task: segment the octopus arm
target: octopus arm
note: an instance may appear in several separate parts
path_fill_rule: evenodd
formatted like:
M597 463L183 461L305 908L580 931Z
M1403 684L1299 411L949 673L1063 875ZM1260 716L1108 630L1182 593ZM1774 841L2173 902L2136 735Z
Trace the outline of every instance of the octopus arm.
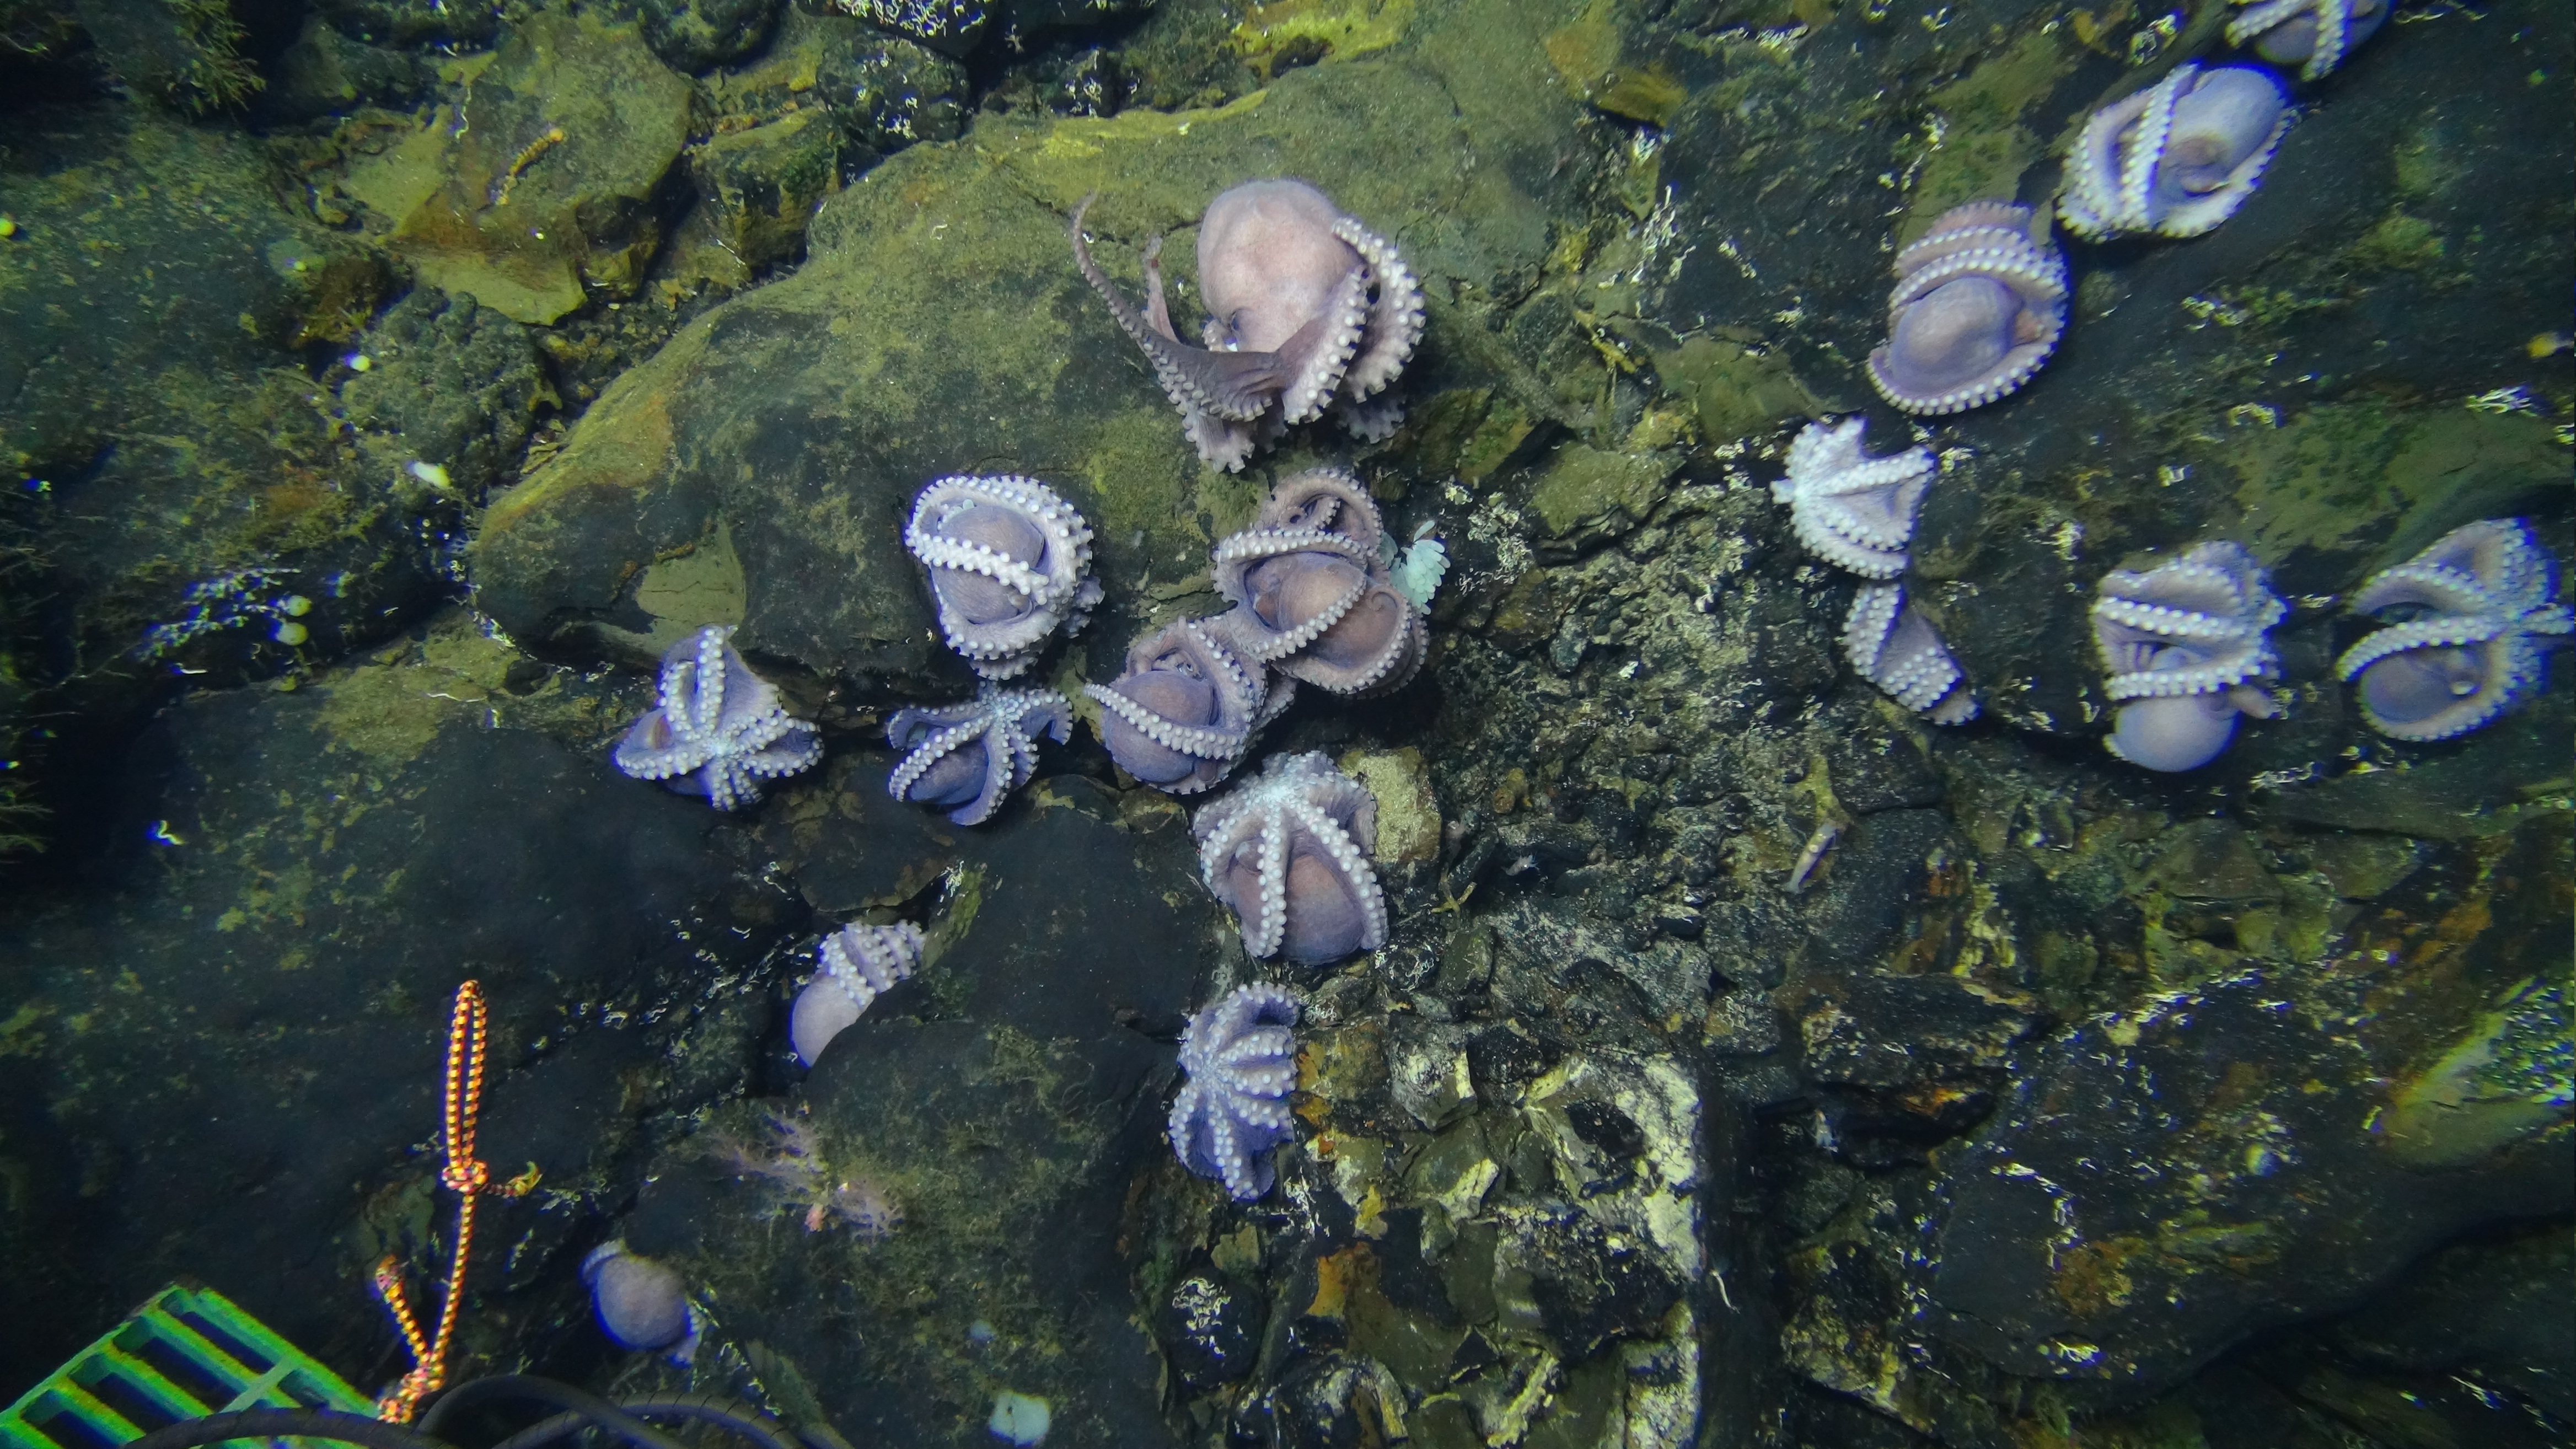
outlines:
M1112 311L1113 318L1145 354L1170 399L1186 413L1201 413L1239 422L1250 422L1268 410L1287 382L1290 370L1280 353L1267 352L1216 352L1188 346L1172 335L1157 272L1150 274L1156 284L1146 309L1141 310L1121 292L1091 256L1080 228L1090 197L1075 209L1069 229L1079 271Z

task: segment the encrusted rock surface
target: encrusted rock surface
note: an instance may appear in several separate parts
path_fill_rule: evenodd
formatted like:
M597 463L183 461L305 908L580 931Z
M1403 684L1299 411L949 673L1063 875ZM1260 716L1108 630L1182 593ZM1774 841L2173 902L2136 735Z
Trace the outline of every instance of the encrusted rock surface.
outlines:
M107 321L28 370L66 498L127 477L151 408L193 399L213 456L238 452L220 418L321 409L337 509L400 501L289 569L455 564L476 613L419 630L384 657L322 665L396 600L359 592L286 614L287 575L254 588L261 627L313 619L295 691L194 695L151 740L186 769L119 766L130 804L44 877L67 887L0 916L38 970L0 982L0 1171L36 1186L34 1217L0 1221L1 1281L49 1293L93 1331L140 1285L186 1265L238 1292L354 1373L397 1367L363 1285L380 1247L425 1265L430 1075L444 991L484 977L501 1007L487 1144L547 1173L539 1198L500 1211L459 1370L531 1365L614 1390L741 1392L860 1442L974 1445L1000 1394L1048 1404L1049 1443L2342 1449L2564 1442L2570 1077L2565 679L2451 742L2392 741L2366 727L2332 662L2377 622L2350 616L2352 591L2474 518L2520 517L2572 562L2565 10L2409 12L2316 83L2260 191L2193 240L2069 246L2068 330L2049 366L2011 397L1913 428L1876 406L1861 361L1885 338L1889 257L1956 204L2014 196L2045 213L2072 125L2122 89L2216 58L2219 9L1165 0L1150 17L1075 30L1073 6L791 7L764 46L721 57L541 8L492 57L419 55L420 119L316 106L271 152L313 182L281 225L368 273L378 244L498 274L534 258L524 292L439 277L381 316L382 284L329 325L317 278L188 270L168 334L234 381L194 392L128 305L150 278L110 250L125 290L0 270L0 284ZM1078 506L1107 599L1031 682L1082 699L1134 638L1220 609L1212 542L1242 528L1277 478L1346 468L1399 548L1436 540L1449 567L1419 678L1364 702L1308 693L1264 728L1263 757L1316 751L1366 780L1386 944L1325 968L1253 962L1198 879L1182 809L1124 775L1082 728L988 822L968 831L886 796L885 719L902 703L958 698L968 672L944 647L899 533L923 482L953 472L1027 472ZM1426 283L1428 331L1407 370L1409 421L1365 447L1326 428L1236 477L1200 467L1149 374L1075 273L1061 229L1087 193L1093 253L1123 287L1157 235L1184 316L1208 200L1256 176L1301 174L1386 233ZM2290 613L2273 633L2281 714L2194 771L2154 775L2105 752L2111 705L2085 622L2099 579L2207 540L2242 544ZM1987 706L1938 731L1857 678L1840 646L1855 584L1800 543L1771 487L1802 424L1866 409L1874 445L1936 460L1899 579ZM606 745L648 702L652 661L711 622L816 725L825 757L725 816L615 777ZM1162 1130L1185 1013L1258 979L1299 1001L1277 1182L1247 1203L1174 1161ZM18 551L73 540L63 578L249 495L0 520L0 650L14 678L50 635ZM604 1240L676 1266L707 1319L696 1366L606 1357L573 1271ZM929 948L806 1073L787 1051L785 1011L816 942L846 922L923 928ZM149 214L242 259L240 185ZM54 171L14 215L54 227L131 188ZM522 205L576 217L540 254L501 234ZM75 1345L70 1328L6 1341L40 1373ZM230 141L117 133L246 166ZM612 75L639 87L630 116L592 104Z

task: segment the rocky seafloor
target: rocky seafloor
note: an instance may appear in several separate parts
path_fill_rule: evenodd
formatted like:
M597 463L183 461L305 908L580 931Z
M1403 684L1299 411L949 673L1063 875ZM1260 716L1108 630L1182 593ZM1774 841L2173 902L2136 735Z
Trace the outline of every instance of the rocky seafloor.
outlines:
M2029 386L1991 407L1909 423L1870 389L1894 249L1961 200L2054 194L2064 147L2096 104L2216 45L2226 8L1556 0L605 6L0 4L0 425L14 470L0 525L0 1302L0 1393L14 1396L174 1276L205 1280L371 1391L408 1367L368 1276L388 1252L428 1284L450 1231L433 1138L449 995L480 980L494 1012L482 1155L535 1190L487 1205L462 1315L458 1373L533 1370L611 1391L722 1390L869 1445L990 1444L997 1395L1045 1400L1051 1445L2506 1447L2565 1443L2576 1422L2569 683L2456 741L2408 745L2371 730L2331 664L2370 624L2342 607L2361 581L2472 519L2517 516L2574 562L2576 22L2563 4L2416 4L2313 83L2256 196L2207 237L2076 246L2066 338ZM1084 724L992 822L969 830L885 797L887 715L968 691L901 533L922 482L965 470L1039 476L1090 519L1105 603L1032 682L1106 681L1138 632L1219 608L1207 560L1278 478L1317 461L1353 466L1402 540L1427 530L1451 555L1420 678L1378 701L1300 700L1259 749L1325 751L1375 790L1389 945L1321 971L1252 960L1200 879L1187 808L1119 774ZM1402 430L1366 447L1311 427L1234 475L1201 464L1145 364L1073 268L1064 217L1089 193L1095 253L1129 287L1150 237L1186 282L1200 209L1234 181L1299 174L1404 249L1429 303ZM2098 578L2209 537L2240 541L2272 572L2284 712L2178 776L2119 762L2087 613ZM1849 580L1802 549L1770 488L1799 425L1851 412L1940 456L1906 582L1966 668L1982 717L1942 729L1900 709L1843 662ZM616 773L608 750L654 695L653 660L716 623L823 733L825 760L730 816ZM1185 1013L1255 979L1299 993L1295 1141L1252 1203L1182 1169L1162 1135ZM931 949L808 1073L787 1047L787 1006L822 934L858 918L921 924ZM610 1238L679 1272L704 1324L687 1368L604 1340L578 1266ZM817 1170L745 1171L793 1129ZM862 1185L900 1221L826 1210Z

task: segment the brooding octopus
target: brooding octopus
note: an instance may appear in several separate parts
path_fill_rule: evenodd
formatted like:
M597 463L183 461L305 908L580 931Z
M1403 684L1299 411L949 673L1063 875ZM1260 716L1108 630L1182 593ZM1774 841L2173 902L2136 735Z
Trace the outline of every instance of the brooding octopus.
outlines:
M1221 782L1241 759L1255 733L1293 699L1293 681L1273 681L1265 667L1239 653L1230 636L1207 620L1178 620L1138 640L1128 652L1123 671L1109 685L1085 684L1084 693L1102 706L1097 727L1102 743L1119 766L1141 781L1173 794L1200 793Z
M1919 445L1891 455L1869 455L1862 442L1866 418L1855 416L1840 423L1812 423L1800 432L1788 451L1786 475L1771 486L1775 499L1791 507L1793 529L1802 544L1826 561L1865 578L1883 580L1900 576L1911 561L1907 549L1936 464L1929 449Z
M2067 180L2058 211L2070 231L2090 241L2143 232L2170 238L2196 237L2216 228L2250 197L2291 122L2287 93L2271 73L2248 66L2220 66L2206 71L2186 61L2156 85L2118 100L2088 118L2067 161Z
M1037 738L1046 733L1062 744L1069 736L1071 707L1063 695L1044 689L1003 689L987 684L972 701L944 707L910 707L897 711L886 724L887 743L906 752L890 773L887 790L894 799L951 808L948 819L960 825L980 825L998 809L1003 799L1034 776Z
M906 547L926 566L942 629L948 643L985 679L1007 679L1026 671L1057 629L1078 632L1103 592L1090 572L1092 532L1078 512L1044 484L1030 477L957 475L935 479L918 494L905 534Z
M2229 21L2226 33L2231 44L2248 45L2265 59L2279 65L2300 67L2301 80L2316 81L2336 68L2347 54L2376 31L2390 16L2387 0L2240 0L2243 9Z
M1930 621L1908 602L1901 583L1865 584L1858 592L1846 617L1843 643L1854 668L1902 706L1937 724L1958 726L1975 718L1979 707L1954 657Z
M1199 347L1180 341L1171 320L1159 263L1159 237L1143 253L1147 301L1140 311L1092 259L1081 228L1092 197L1086 197L1071 217L1070 234L1077 266L1149 360L1204 461L1232 470L1241 469L1256 447L1333 407L1356 435L1372 440L1389 435L1401 421L1401 408L1380 394L1398 377L1422 335L1425 308L1419 283L1393 244L1338 210L1320 190L1301 180L1249 181L1219 194L1202 217L1198 243L1199 286L1208 314Z
M1954 208L1937 217L1929 231L1899 252L1893 265L1898 281L1889 299L1889 338L1866 361L1872 383L1892 404L1910 413L1940 415L1982 406L2018 390L2050 356L2063 332L2069 279L2057 247L2030 234L2030 209L2004 201L1979 201Z
M1378 511L1359 479L1339 469L1315 467L1279 482L1250 529L1221 540L1212 554L1217 592L1238 606L1220 621L1246 654L1295 678L1338 694L1368 696L1392 691L1410 680L1421 664L1427 639L1421 607L1393 585Z
M1369 856L1375 842L1376 799L1362 783L1344 774L1319 752L1271 757L1258 774L1200 811L1191 828L1200 845L1203 875L1213 895L1236 912L1245 949L1257 958L1278 955L1302 964L1321 964L1386 944L1388 910Z
M755 674L729 642L734 629L711 624L668 649L660 666L657 707L639 717L614 749L614 763L629 777L662 781L673 791L703 795L720 811L759 800L762 780L799 773L821 757L821 741L811 722L790 717L778 689Z
M2555 564L2522 519L2487 519L2457 528L2407 562L2372 576L2350 601L2354 611L2375 615L2387 625L2354 644L2336 662L2339 678L2359 682L2362 713L2375 730L2395 738L2416 741L2444 740L2483 726L2544 682L2546 651L2571 633L2570 610L2558 600Z
M2120 702L2110 752L2144 768L2168 772L2191 770L2217 757L2231 740L2240 713L2268 719L2279 711L2261 683L2276 674L2277 658L2267 633L2287 612L2254 556L2233 541L2204 542L2148 571L2116 570L2102 578L2092 615L2111 699Z

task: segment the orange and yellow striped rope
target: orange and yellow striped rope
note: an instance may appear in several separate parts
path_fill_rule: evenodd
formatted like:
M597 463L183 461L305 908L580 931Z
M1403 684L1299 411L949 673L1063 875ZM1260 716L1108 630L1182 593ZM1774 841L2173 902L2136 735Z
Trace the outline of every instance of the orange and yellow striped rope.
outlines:
M459 1312L479 1199L484 1194L519 1197L533 1188L539 1175L533 1163L524 1175L497 1186L491 1183L489 1166L475 1155L475 1135L484 1080L488 1011L478 982L469 979L458 987L450 1023L443 1092L442 1181L460 1195L447 1279L435 1333L425 1335L404 1289L399 1258L389 1254L377 1264L373 1277L375 1291L391 1312L415 1365L377 1405L379 1419L399 1423L411 1421L422 1400L445 1386L447 1361Z

